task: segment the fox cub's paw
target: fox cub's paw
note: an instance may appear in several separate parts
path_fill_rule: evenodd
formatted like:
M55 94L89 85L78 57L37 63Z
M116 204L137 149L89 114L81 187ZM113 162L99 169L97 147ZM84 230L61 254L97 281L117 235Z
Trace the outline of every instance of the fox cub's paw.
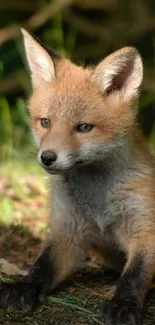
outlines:
M38 307L39 307L42 302L43 302L44 298L40 293L40 287L38 287L35 283L28 281L26 281L24 277L23 280L18 281L13 283L9 283L1 282L0 285L0 308L2 308L10 311L15 310L32 311Z
M127 298L121 301L121 299L119 300L115 298L114 298L109 302L105 303L101 305L100 309L102 314L103 314L103 320L106 325L122 325L120 324L127 325L141 325L141 310L138 302L133 299L127 299Z

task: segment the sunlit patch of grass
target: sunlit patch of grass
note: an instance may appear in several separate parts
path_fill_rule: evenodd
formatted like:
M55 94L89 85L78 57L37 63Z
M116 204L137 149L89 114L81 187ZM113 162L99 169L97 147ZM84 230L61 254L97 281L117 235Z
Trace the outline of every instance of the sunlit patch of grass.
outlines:
M31 175L36 175L40 177L40 180L44 178L45 177L45 173L42 168L38 164L36 159L29 159L25 160L26 154L21 151L20 150L20 155L19 153L20 158L15 160L16 159L10 159L4 163L0 165L0 176L6 176L10 179L19 180L19 178L24 176ZM23 159L22 157L23 154Z
M13 204L13 200L11 198L7 197L3 198L0 204L0 219L3 223L8 224L10 224L12 221Z
M47 199L48 187L46 179L46 175L42 168L38 164L36 160L30 160L20 159L16 160L12 159L0 165L0 221L5 224L9 224L13 223L18 224L25 224L30 227L33 231L37 230L42 233L46 232L47 226L47 216L48 212L47 205Z
M153 129L153 130L151 134L150 133L149 141L151 149L152 152L155 157L155 124L154 122Z

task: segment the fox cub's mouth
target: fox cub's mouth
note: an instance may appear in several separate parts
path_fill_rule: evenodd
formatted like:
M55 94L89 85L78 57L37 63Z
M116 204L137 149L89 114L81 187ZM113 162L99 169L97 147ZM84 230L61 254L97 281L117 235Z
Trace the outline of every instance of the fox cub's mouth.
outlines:
M85 165L86 163L82 160L78 160L80 161L76 161L73 165L60 168L55 168L52 166L47 167L42 165L41 163L41 165L45 170L48 174L52 174L54 175L58 174L62 174L69 171L70 170L76 167L80 167Z
M50 168L44 167L45 171L49 174L54 174L52 175L60 174L64 172L64 170Z
M41 158L37 157L39 158L38 161L42 168L44 168L44 169L48 174L52 174L54 175L58 174L62 174L69 171L70 170L77 167L80 167L86 164L86 162L84 160L80 159L71 163L71 162L67 164L68 163L64 164L56 163L58 164L52 164L48 166L44 164L43 163L40 159Z

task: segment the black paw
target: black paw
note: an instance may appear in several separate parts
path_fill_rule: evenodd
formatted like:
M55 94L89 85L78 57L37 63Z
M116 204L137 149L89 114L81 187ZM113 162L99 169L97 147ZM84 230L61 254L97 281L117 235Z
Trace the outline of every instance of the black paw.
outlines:
M42 302L43 302L44 298L41 294L40 289L37 285L32 282L24 281L26 280L22 280L17 282L11 283L7 283L1 282L0 285L0 307L9 311L15 310L32 311L38 307L39 307Z
M103 314L103 321L105 325L141 325L141 310L139 304L133 300L128 299L124 299L124 301L112 299L111 301L106 303L102 304L100 309L102 314Z

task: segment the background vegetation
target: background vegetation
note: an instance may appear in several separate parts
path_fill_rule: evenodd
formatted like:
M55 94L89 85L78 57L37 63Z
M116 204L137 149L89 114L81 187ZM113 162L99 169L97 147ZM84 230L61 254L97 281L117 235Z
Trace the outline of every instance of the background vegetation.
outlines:
M132 0L128 1L114 0L16 0L1 0L0 3L0 161L3 162L12 157L19 157L24 148L31 147L32 138L30 132L30 122L27 111L26 99L31 92L25 60L23 45L19 29L19 26L23 26L32 31L46 43L60 52L68 56L78 63L94 64L112 51L126 45L133 45L137 47L144 59L145 71L142 95L140 109L140 117L145 134L151 136L151 144L155 141L154 129L155 109L154 103L155 97L155 4L154 0Z
M154 151L155 148L155 129L154 125L155 119L155 0L10 0L0 0L0 248L0 276L2 280L7 274L1 259L6 259L24 270L28 268L39 253L40 247L40 241L45 235L47 227L47 194L44 177L44 171L38 166L30 129L31 127L27 107L27 99L31 90L24 53L24 49L19 27L22 26L35 33L41 40L61 53L69 57L76 63L94 64L114 50L127 45L132 45L138 48L144 60L145 73L140 102L139 117L144 132ZM84 271L84 274L78 273L71 286L66 287L49 298L49 304L43 307L41 311L31 315L25 315L21 312L10 313L0 310L0 324L9 325L33 324L44 325L54 324L87 325L102 324L98 311L101 301L112 296L114 287L109 274L106 280L102 273L91 273ZM151 297L144 319L144 325L154 325L155 313L154 296Z

